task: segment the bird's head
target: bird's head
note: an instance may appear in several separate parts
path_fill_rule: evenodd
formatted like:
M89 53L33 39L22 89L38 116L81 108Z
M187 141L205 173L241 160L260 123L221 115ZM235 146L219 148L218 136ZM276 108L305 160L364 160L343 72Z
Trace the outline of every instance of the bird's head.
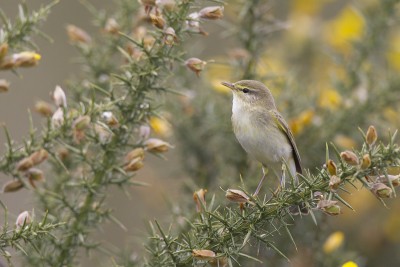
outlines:
M261 105L270 109L276 109L274 100L272 95L269 89L262 83L258 81L252 80L242 80L234 83L222 82L222 86L223 85L231 89L236 100L248 105Z

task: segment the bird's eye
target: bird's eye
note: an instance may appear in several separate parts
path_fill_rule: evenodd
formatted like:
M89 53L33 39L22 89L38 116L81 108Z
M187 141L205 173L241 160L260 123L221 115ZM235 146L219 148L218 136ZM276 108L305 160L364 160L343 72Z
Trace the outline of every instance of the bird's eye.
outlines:
M242 92L244 93L248 93L251 91L247 88L243 88Z

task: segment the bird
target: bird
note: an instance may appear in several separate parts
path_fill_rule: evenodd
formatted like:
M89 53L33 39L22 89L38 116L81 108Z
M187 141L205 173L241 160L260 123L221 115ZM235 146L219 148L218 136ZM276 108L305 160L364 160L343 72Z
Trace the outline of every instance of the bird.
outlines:
M239 142L248 155L261 163L263 167L263 175L253 196L256 196L259 192L267 173L270 171L280 180L281 187L285 188L286 171L290 173L289 175L298 183L298 174L302 174L303 171L300 157L292 132L283 117L278 111L273 97L269 89L261 82L254 80L242 80L234 83L226 82L221 84L231 89L233 94L232 109L232 115L231 119L234 133ZM285 171L286 165L288 170Z

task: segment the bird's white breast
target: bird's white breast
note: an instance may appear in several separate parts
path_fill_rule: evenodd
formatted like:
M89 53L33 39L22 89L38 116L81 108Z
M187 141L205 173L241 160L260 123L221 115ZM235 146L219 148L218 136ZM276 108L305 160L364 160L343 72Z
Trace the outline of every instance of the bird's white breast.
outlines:
M234 97L232 108L232 123L235 134L238 140L246 152L251 156L269 168L270 168L276 173L280 173L282 163L282 159L284 159L288 162L293 161L292 148L285 134L279 129L275 123L275 120L267 110L263 113L250 106L246 106L242 105L242 102Z

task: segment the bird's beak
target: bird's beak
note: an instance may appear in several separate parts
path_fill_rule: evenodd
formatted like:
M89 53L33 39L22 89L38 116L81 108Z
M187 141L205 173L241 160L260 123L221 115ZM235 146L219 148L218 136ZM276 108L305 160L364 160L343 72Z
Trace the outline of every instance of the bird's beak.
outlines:
M221 84L231 89L232 90L236 90L236 89L233 83L225 82L221 82Z

